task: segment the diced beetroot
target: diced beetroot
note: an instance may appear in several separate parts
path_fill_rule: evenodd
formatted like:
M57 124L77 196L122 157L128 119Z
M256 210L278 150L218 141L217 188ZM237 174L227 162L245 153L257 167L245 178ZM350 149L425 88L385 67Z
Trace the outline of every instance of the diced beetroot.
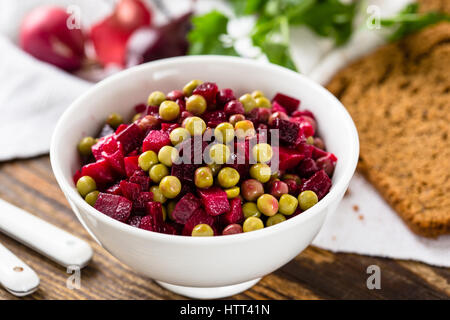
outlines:
M298 196L300 187L294 179L287 179L284 181L288 187L289 193L290 194L297 197Z
M282 112L286 114L287 114L287 112L285 108L278 103L279 102L274 101L272 104L272 110L273 114L275 112Z
M218 92L218 87L215 83L209 82L205 82L197 86L197 87L193 92L193 94L197 94L202 96L204 97L206 101L208 106L210 106L215 105L216 101L216 96Z
M180 224L170 221L166 222L165 221L165 226L169 226L176 232L173 234L180 235L181 235L184 227L184 225Z
M186 100L183 98L179 98L181 99L177 99L175 102L179 105L180 109L180 114L184 111L186 110Z
M124 159L124 163L125 171L127 176L130 177L138 170L140 170L140 168L138 164L138 156L133 156L129 157L125 157Z
M177 223L184 224L188 221L192 214L199 208L200 208L201 204L200 200L191 193L188 193L182 197L177 203L172 213L173 218Z
M202 117L205 121L208 127L214 128L219 124L227 121L227 116L224 110L217 110L215 111L210 111L203 114Z
M231 200L230 201L230 210L224 214L220 216L221 223L225 225L231 224L238 223L242 222L244 220L244 216L242 211L241 200L240 198L235 198Z
M241 102L237 100L232 100L228 102L227 102L224 107L224 112L229 116L236 114L244 114L244 108Z
M92 147L92 152L96 160L100 160L104 158L103 157L102 152L106 152L107 154L111 154L117 151L120 147L118 142L115 136L114 135L110 135L99 139L99 141L93 146Z
M300 123L300 128L304 136L307 137L314 136L315 132L315 130L313 126L310 122L306 121L304 121Z
M159 231L159 232L171 235L177 235L178 233L178 231L176 227L171 224L165 222L160 226Z
M148 106L147 109L147 115L151 115L158 116L159 114L159 106Z
M304 182L301 187L301 191L310 190L315 192L318 197L319 200L323 198L329 191L331 187L332 183L331 180L324 170L319 170L321 171L316 172L313 176Z
M108 163L108 164L114 172L121 176L125 176L126 172L125 173L124 161L124 157L121 148L118 149L118 150L113 153L109 154L104 151L102 152L102 156Z
M78 182L79 178L83 177L82 176L82 175L80 170L77 170L74 175L73 177L73 181L75 185Z
M136 149L139 147L142 141L142 131L137 124L133 123L132 123L125 129L118 134L116 136L117 141L119 141L123 149L124 154L127 154Z
M294 122L299 124L304 136L308 137L310 136L314 136L315 132L315 126L316 126L315 122L312 118L304 116L300 116L302 117L291 117L290 122Z
M143 103L139 103L141 104L138 104L134 107L135 113L144 113L142 112L146 111L147 105Z
M170 132L176 128L180 127L181 126L177 123L161 123L161 130L162 130L170 134Z
M296 148L300 153L304 155L304 158L311 158L313 154L313 146L310 145L305 142L303 142L296 146Z
M182 91L180 90L173 90L166 95L166 99L168 100L175 101L179 99L183 99L184 97L184 95Z
M193 116L193 114L187 111L182 111L178 120L178 123L181 124L182 124L185 119L189 117Z
M278 149L279 151L279 169L282 170L289 170L294 168L304 159L304 155L299 152L295 149L288 148L280 146Z
M195 226L199 224L209 224L212 228L216 220L212 216L207 214L201 207L194 212L184 226L182 233L182 235L189 236L191 236L192 231Z
M182 181L182 183L189 182L193 182L194 180L195 171L199 166L200 168L201 164L173 164L172 166L171 175L175 176L176 177Z
M129 179L130 182L135 183L140 185L142 191L144 192L149 190L150 184L150 179L148 175L142 170L136 170L132 176Z
M122 222L126 222L129 217L131 213L132 207L132 202L125 198L125 197L103 193L99 193L99 195L94 207L96 209L112 218Z
M148 202L147 205L147 214L152 217L153 225L153 230L157 232L161 232L162 225L164 224L162 208L162 204L158 202Z
M126 124L120 124L117 128L115 132L113 132L117 135L121 133L123 131L128 128L128 125Z
M316 161L317 166L319 170L324 170L327 174L330 178L331 177L334 171L336 159L334 155L332 153L328 153L328 155L323 157L318 158Z
M142 216L132 216L128 219L127 224L128 224L134 227L139 228L141 222Z
M223 88L225 89L221 89L217 94L216 99L216 103L219 108L221 108L223 107L229 102L236 99L234 93L232 89L228 88Z
M149 231L153 231L154 230L153 225L154 227L153 218L151 215L147 215L142 217L139 226L139 228Z
M183 181L181 190L179 196L180 197L181 197L188 193L195 193L196 191L196 187L194 183L192 182Z
M93 178L99 187L104 187L110 183L114 182L114 176L106 160L104 159L98 161L94 163L88 164L83 167L81 171L82 176L89 176Z
M122 193L120 187L120 183L117 183L108 188L105 192L109 194L118 195L122 195Z
M127 199L131 201L135 201L139 196L141 192L140 190L140 186L137 184L129 182L122 180L120 183L120 188L123 196L127 198Z
M254 108L246 115L246 119L252 121L256 126L260 123L267 123L269 118L271 114L270 110L267 108Z
M226 192L222 189L218 187L213 187L206 189L198 189L198 194L199 192L202 202L203 206L208 214L212 216L217 216L226 212L230 211L230 205L227 196Z
M328 155L328 152L325 151L314 146L312 146L312 157L315 159L319 159L317 158L323 157Z
M298 109L300 105L300 100L294 98L283 94L281 93L277 93L273 99L271 103L276 102L286 109L288 115L289 114L290 114Z
M141 192L137 198L133 202L133 209L135 214L139 214L139 215L143 213L145 214L147 207L147 203L153 200L153 194L150 192Z
M139 154L138 150L134 150L127 155L129 157L135 156L138 156Z
M315 118L314 114L310 111L305 109L306 110L299 110L295 111L290 115L293 117L307 116L310 117L315 120Z
M311 177L314 173L316 173L319 169L316 164L316 163L313 159L309 158L307 158L302 161L301 162L297 169L297 171L300 176L300 177L307 178Z
M290 146L294 146L298 145L301 141L303 137L299 124L285 120L277 118L273 122L271 127L279 130L279 138L281 142L286 144Z
M144 139L142 148L143 152L151 150L157 153L158 153L161 148L167 145L171 145L171 143L169 135L167 132L160 130L151 130L148 134L146 138Z

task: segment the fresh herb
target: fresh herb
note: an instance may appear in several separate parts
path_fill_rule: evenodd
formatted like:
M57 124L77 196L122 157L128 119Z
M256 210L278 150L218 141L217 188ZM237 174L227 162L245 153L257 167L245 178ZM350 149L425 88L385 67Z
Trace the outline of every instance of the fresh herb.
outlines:
M354 19L357 12L357 0L350 3L344 3L339 0L228 0L237 16L254 15L257 19L250 35L253 45L260 48L262 53L266 55L270 62L292 69L297 70L290 53L289 31L292 26L307 26L320 36L332 38L337 46L345 44L351 38L354 28ZM193 28L188 37L190 44L189 54L211 54L238 55L233 48L233 39L227 38L227 29L228 17L217 11L213 11L204 15L193 18ZM450 21L450 16L443 13L431 12L422 14L418 14L418 4L410 4L403 10L391 18L380 19L380 25L394 30L388 40L395 41L409 34L441 21Z
M414 33L426 27L437 23L443 21L450 21L450 15L444 13L438 12L431 12L420 14L418 12L419 5L417 3L413 3L406 6L404 10L403 10L393 17L389 18L381 19L380 24L385 27L394 28L395 31L389 36L389 41L395 41L400 39L409 34Z
M215 10L203 15L194 17L192 20L193 28L188 35L188 38L190 45L188 54L192 55L209 54L229 55L236 56L238 55L234 49L232 43L228 43L223 39L226 38L227 32L228 17Z

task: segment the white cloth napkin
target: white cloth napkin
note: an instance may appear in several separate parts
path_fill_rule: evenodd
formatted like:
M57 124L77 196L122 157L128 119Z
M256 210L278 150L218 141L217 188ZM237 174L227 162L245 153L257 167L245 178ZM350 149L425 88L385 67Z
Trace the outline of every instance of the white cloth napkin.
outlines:
M13 43L17 38L18 25L24 13L33 7L43 3L57 3L61 5L77 4L82 10L82 19L84 23L89 24L108 12L112 2L81 0L77 1L25 0L1 0L0 5L0 65L0 120L0 160L34 156L48 152L51 133L58 118L68 105L92 84L36 60L19 50ZM359 175L355 175L350 185L350 194L345 197L335 213L329 216L319 234L313 242L316 246L333 251L348 252L394 258L417 260L434 265L450 267L450 236L443 236L437 239L426 239L413 234L370 184ZM306 28L295 28L291 34L293 59L302 72L321 84L326 84L334 73L352 60L372 50L383 42L383 36L378 32L361 28L346 47L335 49L331 40L318 37ZM254 56L258 51L251 47L244 31L252 24L251 19L242 19L231 24L230 29L238 39L236 47L239 52L248 56ZM367 3L377 5L382 15L388 16L402 8L409 0L390 1L386 0L372 0ZM223 2L210 0L199 0L196 6L197 12L205 12L215 7L227 9ZM186 9L189 5L186 0L174 0L165 3L174 14Z

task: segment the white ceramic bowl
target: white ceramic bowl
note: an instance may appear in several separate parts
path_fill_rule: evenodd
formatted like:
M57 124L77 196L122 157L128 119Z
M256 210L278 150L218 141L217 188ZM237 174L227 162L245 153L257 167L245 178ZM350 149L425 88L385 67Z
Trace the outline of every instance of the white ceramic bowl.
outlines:
M75 101L60 119L54 132L51 149L51 162L56 179L81 223L100 244L115 257L136 271L157 281L165 287L184 295L199 298L218 298L242 291L256 283L259 279L286 264L308 246L321 228L327 215L333 212L342 198L356 167L359 151L357 131L351 118L340 102L325 89L302 75L274 65L239 58L216 56L189 56L162 60L138 66L119 73L99 83ZM254 232L229 236L202 238L166 235L135 228L108 217L87 204L78 193L71 178L80 165L76 145L83 136L96 134L108 114L115 111L131 118L134 105L145 101L150 91L159 90L166 92L180 88L193 78L216 82L220 88L231 87L237 95L257 89L262 90L270 98L278 91L301 99L301 107L312 110L318 122L319 132L329 150L339 158L333 177L333 185L330 191L317 205L298 216L280 224Z

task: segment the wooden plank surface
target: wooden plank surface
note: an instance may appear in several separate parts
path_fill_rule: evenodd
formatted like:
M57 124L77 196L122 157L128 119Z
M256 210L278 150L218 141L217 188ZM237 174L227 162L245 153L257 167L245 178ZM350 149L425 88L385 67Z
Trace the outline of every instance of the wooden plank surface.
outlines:
M35 269L41 279L40 289L26 299L184 299L160 287L150 279L141 276L119 262L93 241L75 218L52 173L48 157L45 156L29 160L8 162L0 164L0 197L88 241L95 250L93 262L81 272L81 289L67 289L66 282L69 276L65 269L0 233L0 242ZM335 254L325 250L310 246L292 261L277 271L263 278L256 286L241 294L231 297L233 299L450 299L450 269L432 267L418 262L402 261L349 254ZM381 270L381 290L369 290L366 285L367 275L366 270L369 265L378 265ZM0 299L16 299L1 288L0 288Z

